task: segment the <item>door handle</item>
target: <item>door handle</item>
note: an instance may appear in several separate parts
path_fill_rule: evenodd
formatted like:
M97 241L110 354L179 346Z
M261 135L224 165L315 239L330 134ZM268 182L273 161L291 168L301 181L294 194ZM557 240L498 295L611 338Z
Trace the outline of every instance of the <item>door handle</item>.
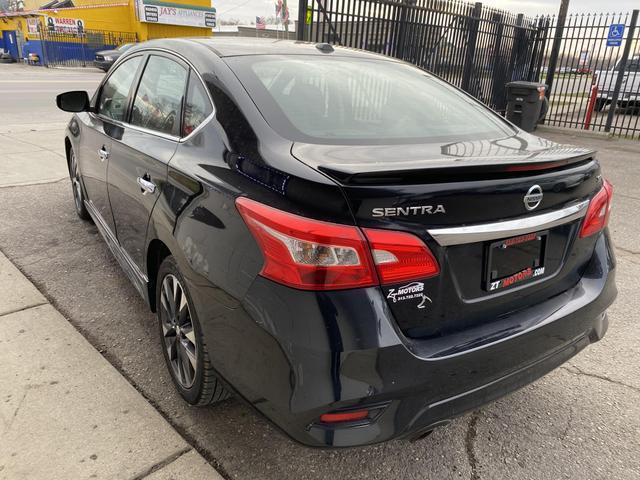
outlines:
M145 175L145 177L140 177L137 178L137 182L141 189L143 194L149 193L153 194L155 192L156 186L154 183L149 180L145 178L148 175Z
M101 161L104 162L109 157L109 153L103 145L98 151L98 154Z

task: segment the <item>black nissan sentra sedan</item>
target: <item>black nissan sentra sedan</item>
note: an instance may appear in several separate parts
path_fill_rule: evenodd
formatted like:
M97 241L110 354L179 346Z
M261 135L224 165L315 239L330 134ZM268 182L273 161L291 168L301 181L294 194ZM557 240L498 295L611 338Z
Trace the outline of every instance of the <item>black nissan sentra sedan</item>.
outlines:
M421 69L376 54L325 45L239 38L152 41L130 49L119 59L91 99L85 92L67 92L57 97L58 107L74 113L64 137L77 214L94 222L130 280L158 317L161 346L176 387L187 403L205 406L235 393L301 444L345 448L398 438L417 439L460 414L530 383L604 336L608 323L605 311L616 297L614 256L607 226L612 200L612 185L604 179L593 150L556 144L523 132L464 93Z

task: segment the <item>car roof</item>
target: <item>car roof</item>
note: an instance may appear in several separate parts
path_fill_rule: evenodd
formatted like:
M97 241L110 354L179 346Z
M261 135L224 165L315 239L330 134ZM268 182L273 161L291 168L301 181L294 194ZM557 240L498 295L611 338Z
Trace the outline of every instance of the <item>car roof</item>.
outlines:
M311 55L324 56L328 55L390 60L395 62L395 59L366 51L337 46L332 46L328 53L318 48L316 43L265 38L237 37L221 37L217 38L214 33L214 37L200 37L154 40L141 44L141 48L145 46L172 49L178 47L184 47L185 43L196 43L206 47L219 57L225 57L251 55Z

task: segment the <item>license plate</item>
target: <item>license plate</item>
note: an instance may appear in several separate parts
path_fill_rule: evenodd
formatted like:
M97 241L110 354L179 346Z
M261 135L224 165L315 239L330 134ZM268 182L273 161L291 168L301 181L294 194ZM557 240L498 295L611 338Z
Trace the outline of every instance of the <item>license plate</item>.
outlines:
M487 254L485 289L489 291L497 291L527 282L545 274L545 249L547 241L548 231L517 236L494 242L488 245Z

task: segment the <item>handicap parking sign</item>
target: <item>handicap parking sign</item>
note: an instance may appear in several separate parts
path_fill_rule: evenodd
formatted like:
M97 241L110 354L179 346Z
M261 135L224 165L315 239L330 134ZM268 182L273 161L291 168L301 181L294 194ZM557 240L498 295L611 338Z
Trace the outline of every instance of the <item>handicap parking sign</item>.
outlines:
M617 47L621 46L622 41L624 33L625 24L610 24L609 28L607 40L607 47Z

